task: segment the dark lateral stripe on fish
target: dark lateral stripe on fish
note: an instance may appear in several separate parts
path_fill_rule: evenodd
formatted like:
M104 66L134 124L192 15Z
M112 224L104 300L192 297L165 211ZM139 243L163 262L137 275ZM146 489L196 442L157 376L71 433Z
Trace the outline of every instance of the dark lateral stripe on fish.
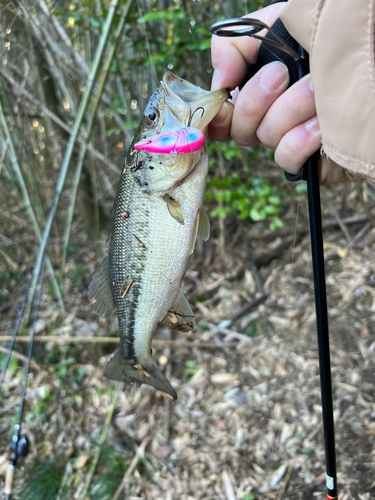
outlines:
M134 340L135 336L134 334L136 315L139 298L141 290L141 287L139 283L133 283L132 291L133 297L134 307L130 308L130 313L127 322L127 330L126 343L127 357L137 362L137 357L135 353L134 346Z
M126 359L136 364L138 362L134 347L135 331L135 325L140 296L142 289L143 272L145 267L147 253L145 247L140 247L133 238L131 233L127 233L126 238L121 226L116 222L122 219L124 208L124 198L127 197L129 204L136 180L133 172L126 171L121 175L118 193L123 194L115 201L114 221L113 248L111 267L111 275L119 288L125 279L124 273L129 274L128 283L132 280L132 284L124 297L124 290L128 287L125 286L121 295L117 295L115 298L117 304L119 323L119 330L122 352ZM141 224L137 229L140 241L146 237L148 231L149 215L149 211L145 209ZM132 259L132 265L131 269L127 269L127 265L125 259L129 252L136 258Z

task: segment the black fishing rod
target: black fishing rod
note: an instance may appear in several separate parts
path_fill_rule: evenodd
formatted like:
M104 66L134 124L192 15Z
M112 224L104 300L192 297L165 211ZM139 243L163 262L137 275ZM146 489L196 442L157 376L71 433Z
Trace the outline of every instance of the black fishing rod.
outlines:
M26 364L24 370L24 374L16 425L15 423L8 459L8 466L6 474L4 491L6 500L11 500L13 489L14 472L18 459L27 456L29 450L30 442L26 435L21 435L21 426L24 402L26 394L28 375L31 361L38 311L39 307L46 261L47 257L47 250L45 250L43 256L40 275L38 282L31 321L30 332L30 337ZM1 382L3 383L6 369L21 322L23 312L28 296L30 286L29 282L18 318L17 319L8 353L2 372L2 378Z
M320 374L323 429L325 449L327 500L338 500L333 408L331 370L327 302L322 227L319 179L318 174L318 168L319 150L310 157L296 177L286 173L286 178L291 181L306 180L307 184L312 260L314 283L316 316ZM300 45L291 36L279 18L270 29L265 23L256 19L244 18L237 18L220 21L210 26L210 33L220 36L231 37L248 36L262 40L256 64L248 67L246 79L240 88L264 65L276 60L282 61L288 67L290 78L290 86L304 76L309 73L309 60L308 55ZM259 36L258 32L264 29L268 31L266 37Z

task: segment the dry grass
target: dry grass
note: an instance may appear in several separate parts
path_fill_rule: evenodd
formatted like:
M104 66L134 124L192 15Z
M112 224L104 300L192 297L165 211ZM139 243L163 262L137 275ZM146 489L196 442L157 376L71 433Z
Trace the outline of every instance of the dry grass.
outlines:
M179 398L176 403L167 401L150 387L129 388L119 392L105 442L127 460L128 471L124 481L124 489L118 498L183 500L306 499L325 498L324 448L322 442L320 395L309 240L305 235L294 250L294 264L289 251L260 270L257 277L269 293L267 301L253 309L228 328L228 320L259 293L253 274L243 263L250 257L242 243L227 244L227 253L215 255L216 225L211 242L205 253L199 248L185 280L190 301L194 301L198 326L194 334L171 333L176 344L155 347L155 355L170 373ZM350 250L345 236L332 220L331 228L325 231L327 284L329 296L332 362L339 490L341 500L375 498L375 413L374 390L375 273L373 261L375 241L375 228L371 226ZM95 439L99 439L108 409L114 401L113 385L102 376L104 363L114 349L113 344L101 346L83 343L81 347L53 347L50 343L36 345L34 360L41 369L32 368L23 430L32 438L32 448L27 464L41 458L59 457L63 470L70 470L66 483L70 492L68 498L79 498L95 453ZM98 256L88 249L71 260L70 266L81 264L85 270L80 285L66 278L65 286L69 289L69 313L64 315L52 309L46 297L39 319L39 334L85 336L104 336L116 329L116 318L104 323L90 309L85 297L87 283ZM21 368L13 366L12 380L7 381L6 408L1 412L0 461L3 472L11 418L18 400ZM254 260L281 242L258 224L244 227L246 239L252 243ZM359 214L354 190L343 215ZM352 237L367 223L363 221L346 227ZM99 481L106 465L101 462L94 473L93 484ZM302 200L299 227L306 228L305 204ZM217 349L206 349L199 346L200 341L217 344ZM169 332L160 330L158 339L169 339ZM53 352L62 357L58 363L51 362ZM6 333L12 322L4 321L2 331ZM332 217L327 208L325 218ZM230 335L230 330L242 335Z

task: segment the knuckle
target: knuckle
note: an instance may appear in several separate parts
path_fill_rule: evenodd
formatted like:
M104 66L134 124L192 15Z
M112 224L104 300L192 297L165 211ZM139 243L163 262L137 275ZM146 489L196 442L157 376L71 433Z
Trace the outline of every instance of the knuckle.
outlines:
M259 143L259 142L255 134L254 134L250 131L248 131L244 128L243 128L239 130L234 127L232 127L231 132L231 138L235 141L237 145L244 147L254 146L255 145Z
M284 117L284 119L288 119L293 118L296 112L295 101L288 98L285 98L283 104L283 108L282 113Z
M265 125L258 127L258 128L256 133L259 140L259 141L267 147L272 149L276 149L277 145L277 138L276 138L274 130L270 127L269 127Z
M300 148L293 142L286 141L276 149L275 154L275 162L283 169L288 172L292 174L297 174L301 168L304 163L305 159L301 152Z

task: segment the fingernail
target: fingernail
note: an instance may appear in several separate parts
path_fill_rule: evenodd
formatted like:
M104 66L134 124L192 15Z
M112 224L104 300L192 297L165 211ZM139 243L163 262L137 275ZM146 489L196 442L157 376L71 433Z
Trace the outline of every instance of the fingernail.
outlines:
M314 90L313 85L311 79L308 85L309 90L314 93Z
M214 71L212 79L211 87L211 91L218 90L220 87L220 72L219 70L215 68Z
M212 120L211 123L212 125L219 126L225 123L228 117L229 111L228 106L230 105L226 102L225 101L219 111Z
M285 83L289 79L289 75L287 67L282 63L277 61L269 64L264 68L260 76L259 85L264 92L274 92L279 89L281 85Z
M305 129L311 134L315 134L319 132L320 132L319 121L318 123L318 119L315 115L315 117L305 122Z

